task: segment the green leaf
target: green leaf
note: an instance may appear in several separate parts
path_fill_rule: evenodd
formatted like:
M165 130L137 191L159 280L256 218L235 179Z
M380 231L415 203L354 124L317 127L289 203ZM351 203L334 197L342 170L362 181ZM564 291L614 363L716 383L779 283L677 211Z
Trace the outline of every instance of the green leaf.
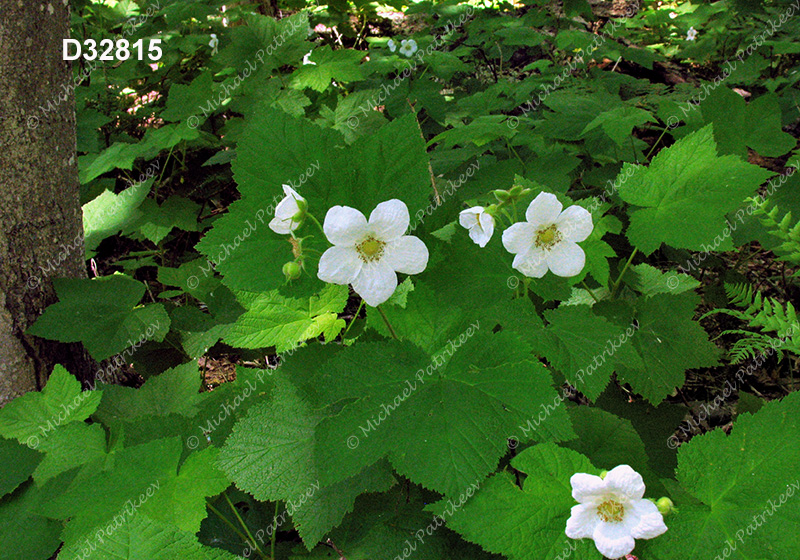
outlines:
M157 245L175 228L185 231L197 231L201 228L197 220L200 210L200 206L186 198L178 196L172 196L160 205L150 198L145 199L139 207L140 217L126 226L125 233L130 233L138 230L145 238Z
M229 481L216 466L218 452L216 448L210 447L191 454L181 466L178 475L159 487L158 492L142 506L142 512L154 520L163 522L192 534L198 532L202 521L206 516L206 498L223 492L229 485Z
M364 58L364 52L350 49L340 49L333 51L330 46L325 45L312 51L310 60L316 64L301 65L292 75L290 84L292 88L303 89L307 87L319 92L326 90L331 84L331 80L342 83L362 80L365 74L359 62Z
M583 133L602 127L603 131L619 146L629 143L633 129L642 125L648 122L656 123L658 122L649 111L635 107L626 105L601 113L584 128Z
M345 325L345 321L336 318L346 305L349 291L347 286L327 285L319 295L303 300L282 297L275 291L259 294L240 293L238 297L247 310L232 327L225 338L225 342L241 348L266 348L274 346L277 352L282 352L293 348L303 341L315 338L324 333L327 341L333 340Z
M780 401L769 402L756 414L741 414L733 425L729 436L719 429L696 437L679 448L677 478L687 493L685 503L677 502L678 512L666 521L670 530L648 545L648 549L659 560L691 558L703 554L745 559L780 558L796 558L800 552L800 541L793 537L800 522L800 510L796 503L800 485L797 466L800 461L800 447L795 443L800 429L800 393L792 393Z
M175 83L170 87L165 109L161 113L161 118L165 120L174 122L181 121L195 114L198 108L206 105L212 97L212 90L213 80L211 72L207 71L199 74L189 85Z
M44 458L32 475L38 487L42 486L51 479L74 468L103 457L107 455L106 433L102 425L98 424L72 423L61 427L40 443L39 449L46 453Z
M772 157L780 157L796 146L796 140L789 134L781 130L781 112L777 96L770 94L760 96L747 104L741 95L726 87L717 87L703 103L701 108L704 124L714 123L714 137L722 154L734 154L746 160L748 146L763 156Z
M693 319L700 297L690 291L678 295L660 294L638 300L634 315L631 309L623 311L613 319L620 326L629 327L635 316L639 328L626 344L638 355L638 360L619 359L616 364L616 371L622 381L630 383L634 390L656 405L684 383L686 369L708 367L718 364L719 349L708 341L708 336L699 324ZM593 309L609 309L600 303Z
M594 467L585 456L551 443L545 443L526 449L510 462L513 467L527 475L521 489L517 484L514 476L506 472L498 473L485 482L478 493L449 519L448 526L470 541L478 544L488 551L503 555L510 560L552 560L573 556L585 560L597 560L601 558L592 541L587 539L576 541L567 538L564 531L571 507L577 504L571 495L570 476L579 472L599 475L599 470Z
M191 532L183 531L171 525L154 520L141 512L123 517L124 521L117 527L114 520L110 520L110 525L100 525L87 533L84 540L72 543L66 543L57 560L73 560L77 557L86 560L171 560L178 558L182 560L236 560L236 556L221 549L202 546Z
M622 327L596 314L588 306L563 306L553 310L546 311L544 315L549 324L544 330L542 338L536 342L537 348L565 377L572 386L592 400L596 399L607 385L614 370L614 363L623 360L636 360L631 348L625 344L634 330L631 326Z
M400 473L428 488L450 495L491 472L507 450L507 440L520 424L539 414L540 407L557 399L550 376L542 365L528 360L528 349L518 338L508 333L492 334L479 321L453 337L439 353L430 358L408 343L366 343L343 350L317 370L307 383L325 403L341 403L345 406L338 415L322 421L317 431L317 452L326 468L322 482L334 482L348 476L386 456ZM534 436L540 441L572 438L572 431L564 410L559 408Z
M355 497L364 492L384 490L391 484L391 477L385 467L369 469L332 485L321 484L320 475L329 467L320 460L315 449L315 430L322 416L314 411L290 383L277 377L271 399L252 407L246 417L236 425L220 454L219 463L221 467L239 488L251 493L259 500L285 501L292 508L286 512L292 516L304 542L310 549L333 527L339 524L346 513L352 510ZM262 426L271 426L271 430L264 430Z
M663 243L679 248L695 250L730 250L734 247L729 238L723 239L719 246L713 245L714 239L726 228L725 215L740 206L745 197L752 194L773 173L744 162L734 156L717 157L711 126L706 126L659 153L648 167L636 166L632 174L619 188L620 197L627 202L642 208L632 210L630 224L627 234L633 245L649 255ZM629 174L631 164L626 164L620 174ZM687 224L686 216L692 216Z
M331 541L347 560L365 560L407 558L418 560L487 560L491 557L474 546L466 543L446 527L441 527L441 521L431 513L423 510L424 505L433 499L413 486L409 489L395 487L392 491L382 494L370 494L359 497L356 502L355 511L347 516L341 525L330 534ZM292 560L310 559L332 560L331 547L320 545L309 554L298 554L290 556Z
M631 266L631 274L625 277L625 282L638 292L645 296L650 296L665 293L673 293L677 294L696 289L700 286L700 282L687 274L676 272L665 273L647 263Z
M98 408L103 391L81 391L81 383L60 365L56 365L42 392L29 392L8 403L0 412L0 435L7 438L15 438L31 447L35 448L61 426L73 422L83 422Z
M141 217L141 213L138 209L150 191L154 179L152 178L143 182L137 183L117 194L106 190L99 196L83 206L83 222L85 249L87 258L93 256L94 252L102 241L109 236L117 234L131 222Z
M651 470L643 441L629 420L621 418L607 411L587 406L579 406L568 409L575 430L578 435L577 439L563 444L587 457L594 465L609 470L621 464L627 464L643 476L647 482L648 495L653 496L654 484L661 491L657 476ZM666 437L661 443L665 443Z
M22 493L19 489L14 495L4 497L0 504L0 548L3 552L4 560L20 560L49 559L57 550L61 542L59 535L61 523L41 516L35 512L46 497L33 486L29 485Z
M15 490L18 486L28 479L42 459L41 453L27 446L24 446L12 440L6 439L0 439L0 464L4 466L0 474L0 497L10 493Z
M202 378L196 362L190 362L166 371L149 379L137 389L115 385L105 386L103 399L95 417L107 425L115 419L128 421L154 415L163 415L173 413L192 417L197 411L197 406L201 398L200 393Z
M169 318L162 304L137 306L145 292L144 284L120 273L111 276L92 279L54 279L54 286L60 301L48 307L35 323L27 330L30 334L63 342L82 342L93 357L102 360L133 346L151 340L162 341L169 329Z
M259 73L270 73L276 69L286 65L299 66L305 53L309 51L313 45L308 41L309 31L308 14L301 12L277 20L271 17L249 13L243 18L247 25L235 26L230 29L231 43L218 53L220 63L229 67L243 69L253 66L260 67Z

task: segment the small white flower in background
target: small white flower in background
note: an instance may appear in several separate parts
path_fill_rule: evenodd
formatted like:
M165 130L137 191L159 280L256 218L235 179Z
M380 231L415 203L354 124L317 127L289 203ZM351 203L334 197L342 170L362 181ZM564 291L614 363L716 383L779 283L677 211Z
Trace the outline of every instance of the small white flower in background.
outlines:
M210 54L214 55L217 54L218 50L219 41L216 34L212 33L210 36L210 41L208 45L212 48L212 53Z
M689 41L694 41L696 38L698 34L697 30L694 29L694 27L690 27L687 33L687 38L685 38Z
M576 473L571 477L572 495L580 504L571 508L571 515L566 524L566 535L573 539L592 538L599 552L608 558L614 559L626 556L633 551L635 544L634 539L650 539L663 534L667 528L656 504L643 498L645 487L642 477L628 465L620 465L608 472L604 478L584 473Z
M407 57L411 57L418 49L416 41L412 39L408 40L403 39L401 42L400 50L399 48L400 53Z
M269 226L274 232L283 235L289 234L297 228L302 223L306 206L306 200L288 185L282 185L285 196L278 204L275 209L275 217L270 221Z
M395 42L391 39L390 38L387 44L389 49L392 53L396 51L397 47Z
M459 221L460 225L467 229L470 237L475 243L481 247L485 247L493 235L495 223L493 218L482 206L477 206L462 211L459 215Z
M669 14L669 18L671 19L675 19L676 18L678 14L674 12L670 12Z
M367 220L361 212L353 208L342 206L334 206L327 212L323 226L326 237L334 245L322 254L319 264L318 277L325 282L342 285L351 284L354 290L368 305L377 306L389 299L396 289L398 281L396 273L415 274L422 272L427 266L429 255L426 245L418 237L405 235L410 221L409 211L405 203L395 199L378 204Z
M303 58L302 60L302 64L305 65L316 65L316 63L310 60L313 51L309 51Z
M585 209L576 205L571 206L562 212L563 207L554 194L541 192L531 203L526 211L526 222L516 223L503 232L502 240L505 248L515 256L512 267L529 277L540 278L549 270L558 276L569 277L579 274L585 263L585 253L576 243L585 240L593 230L591 214Z

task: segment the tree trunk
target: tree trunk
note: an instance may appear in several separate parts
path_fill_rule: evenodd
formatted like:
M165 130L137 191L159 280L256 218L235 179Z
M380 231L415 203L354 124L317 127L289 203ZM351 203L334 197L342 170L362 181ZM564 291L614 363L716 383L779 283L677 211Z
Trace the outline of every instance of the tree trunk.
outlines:
M0 406L22 393L42 388L55 362L63 363L82 380L90 379L93 365L80 345L63 345L26 335L25 331L55 298L51 282L53 277L85 277L83 234L76 155L76 126L71 65L62 60L62 39L69 37L69 8L63 0L43 0L32 3L15 0L0 0L0 118Z

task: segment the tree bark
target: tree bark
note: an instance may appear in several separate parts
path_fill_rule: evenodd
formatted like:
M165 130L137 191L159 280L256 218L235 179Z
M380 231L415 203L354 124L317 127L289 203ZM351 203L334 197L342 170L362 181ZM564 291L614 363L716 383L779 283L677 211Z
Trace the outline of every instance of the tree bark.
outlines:
M69 37L69 8L63 0L42 0L36 1L0 0L0 173L0 406L24 392L41 389L55 362L63 363L82 380L91 379L93 364L80 345L63 345L24 334L46 306L56 301L51 281L53 277L85 277L84 248L76 152L76 126L73 79L70 63L62 60L62 40Z

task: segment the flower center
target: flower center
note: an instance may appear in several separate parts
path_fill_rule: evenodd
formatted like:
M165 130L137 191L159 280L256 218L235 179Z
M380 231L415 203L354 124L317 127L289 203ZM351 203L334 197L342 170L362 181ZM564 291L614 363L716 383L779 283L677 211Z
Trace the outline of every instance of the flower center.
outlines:
M379 260L383 254L386 243L371 236L370 236L355 246L362 261L369 262Z
M605 522L621 522L624 517L624 508L622 504L613 500L607 500L598 506L597 511L599 517Z
M562 236L555 224L538 230L535 237L535 245L540 248L549 249L561 240Z

